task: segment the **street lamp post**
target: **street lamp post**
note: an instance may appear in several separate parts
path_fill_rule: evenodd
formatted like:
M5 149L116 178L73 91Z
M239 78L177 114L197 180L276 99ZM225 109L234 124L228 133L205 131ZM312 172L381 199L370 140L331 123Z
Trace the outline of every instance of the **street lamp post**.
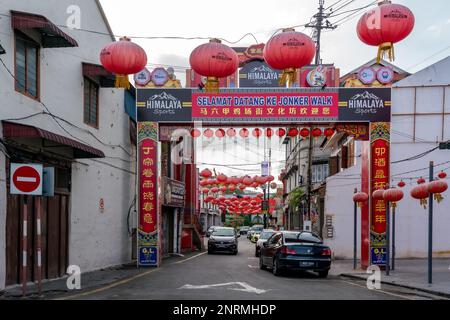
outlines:
M386 275L389 276L390 272L390 206L388 201L384 202L386 203Z
M433 239L433 195L431 192L429 195L429 211L428 232L428 283L432 285L432 261ZM430 160L429 175L429 181L432 182L434 178L434 162Z

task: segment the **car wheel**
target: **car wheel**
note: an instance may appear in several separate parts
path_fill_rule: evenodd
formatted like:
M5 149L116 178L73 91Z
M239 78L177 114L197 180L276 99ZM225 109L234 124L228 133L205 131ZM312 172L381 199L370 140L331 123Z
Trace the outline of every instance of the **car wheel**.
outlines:
M255 250L255 257L259 257L259 253L258 250Z
M237 255L238 254L238 250L235 250L233 253L233 255Z
M272 271L272 272L275 276L279 276L281 273L281 269L280 271L278 259L275 258L273 262Z
M327 270L325 271L319 271L318 273L320 278L327 278L329 271Z
M259 265L260 269L262 270L266 270L266 267L263 262L262 256L260 254Z

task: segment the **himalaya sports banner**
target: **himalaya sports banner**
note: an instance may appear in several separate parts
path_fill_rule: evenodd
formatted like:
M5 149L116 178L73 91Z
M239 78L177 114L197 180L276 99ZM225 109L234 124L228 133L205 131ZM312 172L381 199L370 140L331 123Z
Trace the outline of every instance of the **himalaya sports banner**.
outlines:
M318 89L275 89L223 89L218 93L213 94L198 90L184 89L159 89L145 88L137 90L137 122L149 121L170 123L198 121L231 122L266 121L288 122L297 121L315 121L320 122L341 121L364 122L391 122L391 88L331 88L322 90Z

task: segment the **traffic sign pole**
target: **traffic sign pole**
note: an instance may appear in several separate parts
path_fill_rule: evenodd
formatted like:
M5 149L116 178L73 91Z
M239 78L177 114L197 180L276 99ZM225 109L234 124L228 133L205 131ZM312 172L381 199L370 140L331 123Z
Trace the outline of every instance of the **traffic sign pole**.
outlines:
M36 228L37 242L36 246L37 256L37 266L38 292L40 296L42 293L42 245L41 224L41 202L42 198L37 196L36 201Z
M28 221L28 196L24 194L23 199L23 219L22 242L22 294L25 298L27 290L27 257L28 251L27 253L28 243L27 238L28 225L27 227Z

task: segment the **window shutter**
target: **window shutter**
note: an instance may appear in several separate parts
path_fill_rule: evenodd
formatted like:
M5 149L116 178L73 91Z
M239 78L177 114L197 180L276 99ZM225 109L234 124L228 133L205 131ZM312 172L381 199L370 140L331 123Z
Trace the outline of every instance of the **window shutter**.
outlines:
M329 174L330 176L335 175L339 171L338 167L338 163L339 159L336 155L335 157L330 157L329 160Z
M348 168L348 148L347 146L343 146L341 150L342 154L341 168L346 169Z

